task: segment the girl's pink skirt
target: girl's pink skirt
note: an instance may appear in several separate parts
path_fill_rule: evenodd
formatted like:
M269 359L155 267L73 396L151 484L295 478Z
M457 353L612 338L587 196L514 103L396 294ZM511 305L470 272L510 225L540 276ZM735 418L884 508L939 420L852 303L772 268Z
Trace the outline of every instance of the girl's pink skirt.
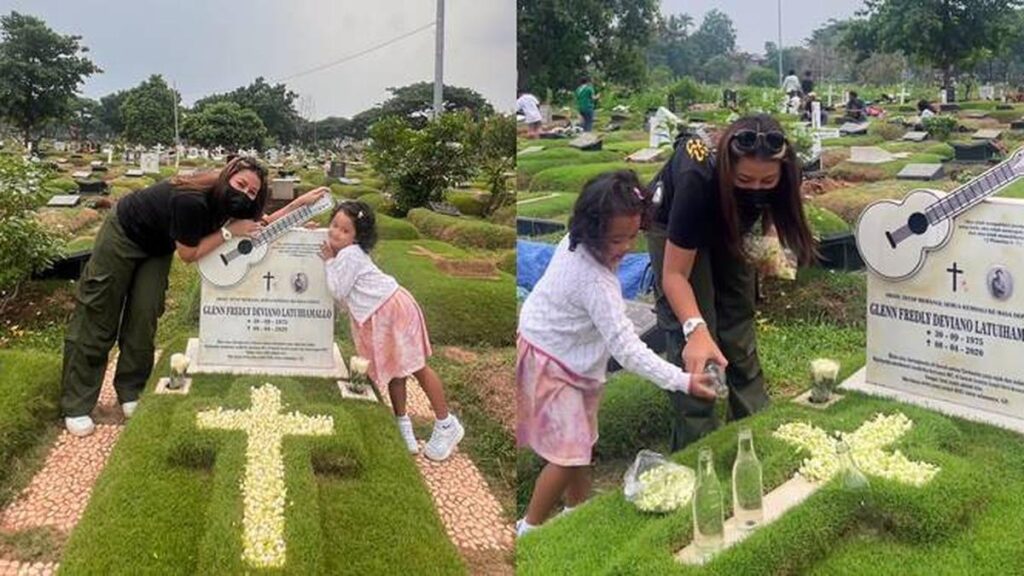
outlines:
M585 466L590 464L594 445L598 437L597 413L604 386L602 382L577 375L550 356L520 336L517 343L517 442L520 447L528 446L548 462L563 466Z
M432 353L426 324L420 307L408 291L400 286L391 297L383 304L360 326L350 317L351 330L358 355L369 360L368 375L384 394L390 381L397 378L405 378L426 366L426 360Z

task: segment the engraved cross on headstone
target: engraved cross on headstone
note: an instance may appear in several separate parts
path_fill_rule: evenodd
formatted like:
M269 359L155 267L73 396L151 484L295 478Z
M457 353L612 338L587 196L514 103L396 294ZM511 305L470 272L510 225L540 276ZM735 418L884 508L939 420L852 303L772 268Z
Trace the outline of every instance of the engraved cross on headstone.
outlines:
M954 293L957 292L957 279L958 275L964 273L964 271L958 268L955 261L950 269L949 267L946 271L952 274L952 290Z

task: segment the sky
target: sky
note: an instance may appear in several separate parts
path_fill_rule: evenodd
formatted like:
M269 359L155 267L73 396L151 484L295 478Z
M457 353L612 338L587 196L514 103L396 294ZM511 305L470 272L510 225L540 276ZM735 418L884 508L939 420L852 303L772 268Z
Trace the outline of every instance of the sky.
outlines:
M368 49L435 22L436 1L423 0L0 0L0 13L6 14L13 10L43 19L55 32L82 36L81 43L89 48L88 56L105 72L90 77L81 88L84 95L94 99L134 86L157 72L176 84L186 105L209 94L231 91L262 76L272 83ZM434 79L434 26L382 48L326 69L285 80L289 88L301 96L297 109L306 118L320 119L329 116L350 117L387 99L386 89ZM445 84L475 89L500 111L513 111L515 98L515 0L445 0Z
M763 54L765 41L778 42L778 14L779 0L661 0L661 14L666 15L684 13L694 17L694 29L699 26L705 14L712 9L717 9L730 17L737 32L737 47L740 51ZM830 18L841 19L848 18L863 7L863 0L781 0L782 12L782 42L784 46L802 45L813 30L826 23Z

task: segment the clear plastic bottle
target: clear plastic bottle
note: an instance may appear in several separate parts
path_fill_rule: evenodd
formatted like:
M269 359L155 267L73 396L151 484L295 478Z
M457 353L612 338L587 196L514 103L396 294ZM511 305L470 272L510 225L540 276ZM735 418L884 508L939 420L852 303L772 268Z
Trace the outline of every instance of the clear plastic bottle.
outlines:
M738 450L732 472L732 480L734 515L737 527L743 530L753 530L763 523L763 481L762 468L753 447L752 432L749 428L744 428L739 431Z
M715 472L711 449L706 447L701 449L699 453L697 478L692 499L694 526L694 544L697 548L699 554L705 561L722 548L724 541L724 508L721 488Z

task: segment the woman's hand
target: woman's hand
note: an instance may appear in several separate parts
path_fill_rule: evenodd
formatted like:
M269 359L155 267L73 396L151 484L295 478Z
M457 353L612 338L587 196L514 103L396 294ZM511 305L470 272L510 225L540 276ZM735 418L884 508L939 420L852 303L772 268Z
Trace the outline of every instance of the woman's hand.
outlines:
M702 374L708 361L716 363L724 370L728 362L711 337L706 325L701 325L690 336L682 352L682 359L686 372L693 375Z
M313 204L316 202L326 194L330 192L329 187L319 187L305 193L292 201L292 209L296 209L300 207Z
M253 220L244 219L240 220L234 220L225 226L233 236L253 237L257 235L262 228L262 223Z
M322 260L326 261L331 259L336 256L336 252L327 241L324 241L320 248L320 256Z
M716 400L717 396L712 385L713 376L702 372L690 372L690 381L688 394L693 397L711 401Z

